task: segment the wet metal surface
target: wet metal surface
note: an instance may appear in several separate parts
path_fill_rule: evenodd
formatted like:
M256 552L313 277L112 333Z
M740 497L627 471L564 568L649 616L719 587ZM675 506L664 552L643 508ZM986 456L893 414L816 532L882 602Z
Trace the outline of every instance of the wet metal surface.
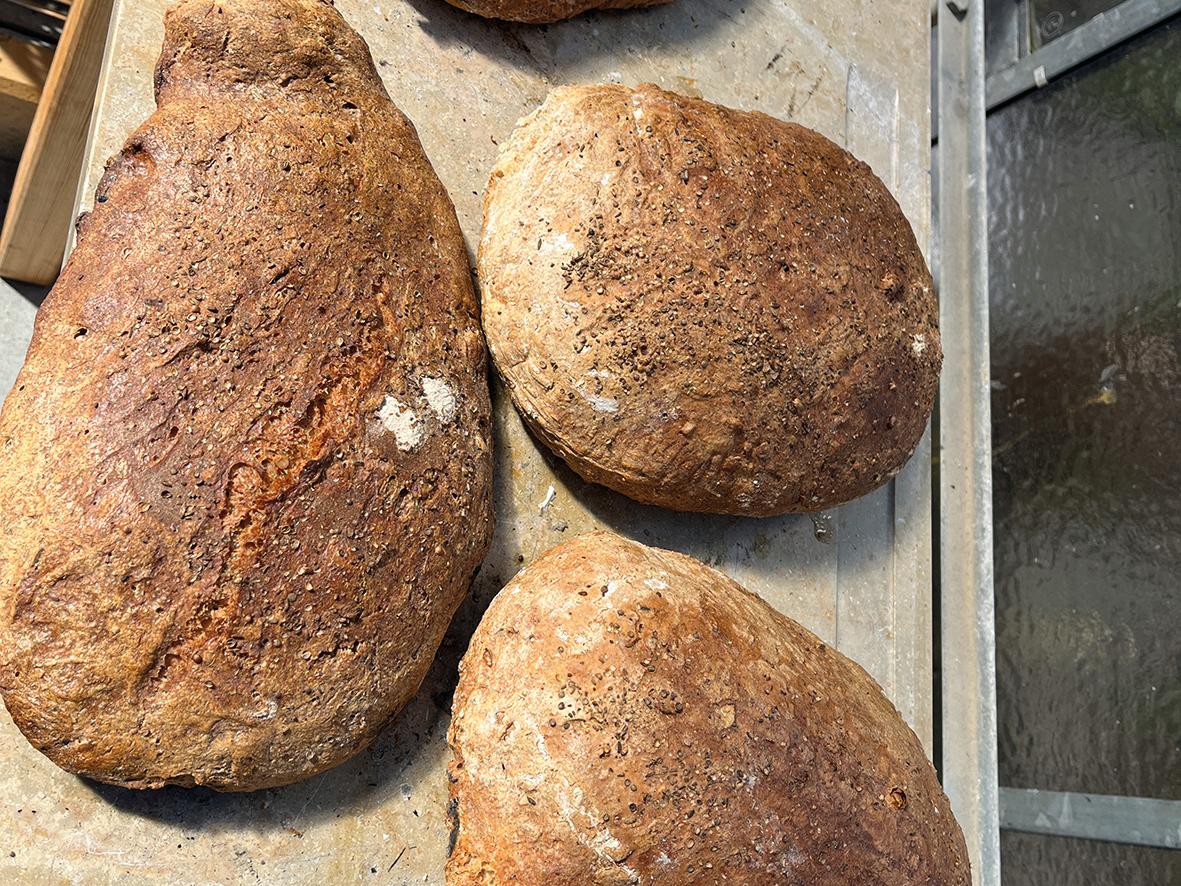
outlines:
M1177 875L1178 851L1168 849L1154 848L1091 840L1051 837L1006 831L1001 834L1001 843L1005 886L1086 886L1101 884L1119 886L1172 886L1180 881Z
M989 117L992 402L1000 780L1010 787L1181 800L1181 429L1181 64L1181 23L1175 22L1142 37L1047 89L1013 103ZM1181 882L1181 858L1138 849L1069 848L1057 837L1006 838L1003 867L1012 883L1106 882L1097 869L1126 872L1134 883Z

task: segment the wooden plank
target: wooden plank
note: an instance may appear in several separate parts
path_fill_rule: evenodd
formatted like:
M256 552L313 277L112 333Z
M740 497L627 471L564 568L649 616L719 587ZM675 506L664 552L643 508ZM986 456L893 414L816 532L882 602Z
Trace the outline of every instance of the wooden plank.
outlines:
M0 160L17 160L33 121L34 114L46 80L54 51L50 47L33 44L15 37L0 34Z
M96 86L110 22L113 0L76 0L71 9L34 116L15 181L0 240L0 275L43 285L51 284L59 271L72 221L76 184L82 166Z
M37 104L47 79L54 52L51 47L31 43L9 35L0 34L0 93L31 104Z

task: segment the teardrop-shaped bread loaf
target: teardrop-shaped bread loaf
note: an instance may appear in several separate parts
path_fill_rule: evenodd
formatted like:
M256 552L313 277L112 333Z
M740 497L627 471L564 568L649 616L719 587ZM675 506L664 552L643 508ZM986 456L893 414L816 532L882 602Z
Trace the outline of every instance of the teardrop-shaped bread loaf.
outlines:
M446 877L449 886L598 886L718 884L828 886L968 886L970 879L964 839L918 739L866 671L757 597L698 561L601 532L580 536L553 549L522 571L492 602L463 659L451 726L453 798L459 832Z
M407 120L388 99L364 43L326 0L182 0L170 10L156 80L158 108L109 165L75 251L41 309L24 366L0 417L0 686L14 721L36 747L69 771L132 787L179 784L241 790L288 783L337 764L363 748L417 690L488 543L491 528L489 407L484 352L466 254L454 210Z

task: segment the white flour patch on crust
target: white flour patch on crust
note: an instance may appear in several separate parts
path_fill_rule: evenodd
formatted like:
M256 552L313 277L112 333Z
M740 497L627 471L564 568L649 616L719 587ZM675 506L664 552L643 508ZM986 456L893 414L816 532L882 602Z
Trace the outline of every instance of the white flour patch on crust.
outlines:
M595 411L607 413L617 413L619 404L617 400L613 398L587 392L579 388L579 392L584 399L590 404Z
M540 251L544 254L556 253L563 255L575 251L576 246L564 232L559 232L553 236L542 241Z
M394 434L397 447L402 451L411 451L421 443L424 436L424 432L416 411L387 394L375 416L385 429Z
M448 382L441 378L424 377L421 381L423 394L430 408L442 423L450 422L455 417L457 410L457 399L454 391Z

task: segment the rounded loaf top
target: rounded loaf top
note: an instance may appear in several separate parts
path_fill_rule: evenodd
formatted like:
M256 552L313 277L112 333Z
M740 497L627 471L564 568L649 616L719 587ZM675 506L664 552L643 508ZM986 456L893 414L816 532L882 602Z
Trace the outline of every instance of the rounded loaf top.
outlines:
M179 0L165 10L165 35L154 76L157 101L162 105L175 94L260 93L299 99L317 97L340 106L346 99L381 101L387 98L364 39L343 21L331 0Z
M756 515L822 510L867 493L896 474L916 447L931 412L941 360L936 301L929 272L901 208L868 166L822 136L801 126L644 86L601 85L560 88L520 124L503 149L487 190L479 262L485 330L495 364L530 428L582 476L644 502L681 510Z
M965 886L970 882L964 839L919 741L865 670L731 580L688 557L652 548L605 533L591 533L552 549L520 573L493 601L462 660L449 739L453 749L452 794L458 829L447 872L448 886L539 884L550 886L729 883L751 886L875 884Z

